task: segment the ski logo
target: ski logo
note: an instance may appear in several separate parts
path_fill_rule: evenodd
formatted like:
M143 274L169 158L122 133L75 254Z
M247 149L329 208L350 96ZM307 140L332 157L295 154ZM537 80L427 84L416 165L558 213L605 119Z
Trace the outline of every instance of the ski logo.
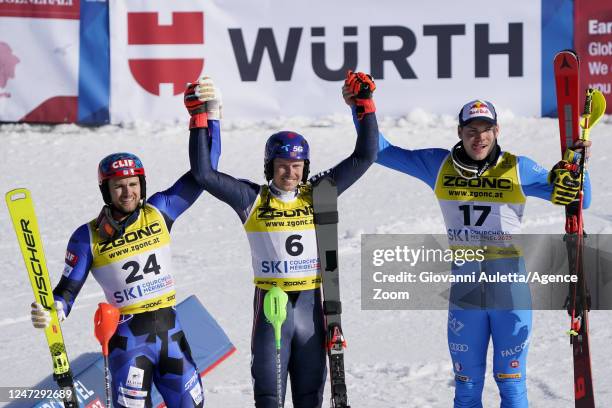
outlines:
M30 220L20 219L20 225L27 251L30 253L29 264L32 273L35 277L36 288L38 289L39 301L45 309L50 309L52 306L47 304L49 290L46 286L42 265L40 260L37 256L38 250L36 246L36 241L33 232L29 227Z
M579 400L586 396L586 387L584 375L576 378L575 383L575 400Z
M568 62L567 55L564 55L563 58L563 60L560 66L561 69L565 68L568 69L572 69L572 67L570 63Z

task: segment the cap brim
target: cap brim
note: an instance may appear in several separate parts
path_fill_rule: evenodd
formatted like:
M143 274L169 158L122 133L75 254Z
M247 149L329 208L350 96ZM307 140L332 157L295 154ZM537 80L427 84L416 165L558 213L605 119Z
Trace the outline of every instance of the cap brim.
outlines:
M478 117L473 117L461 123L461 126L464 126L472 122L477 120L481 120L495 125L497 124L497 120L489 117L484 116L480 116Z

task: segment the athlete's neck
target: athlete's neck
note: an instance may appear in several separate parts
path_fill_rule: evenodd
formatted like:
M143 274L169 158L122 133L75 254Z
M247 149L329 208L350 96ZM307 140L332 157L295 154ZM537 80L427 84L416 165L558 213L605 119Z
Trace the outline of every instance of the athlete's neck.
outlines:
M273 182L272 181L269 185L270 192L278 199L284 202L286 202L294 200L297 196L299 191L298 188L295 189L291 191L285 191L275 186Z
M111 206L111 213L114 220L118 222L122 222L132 214L134 212L126 213L118 209L113 206Z

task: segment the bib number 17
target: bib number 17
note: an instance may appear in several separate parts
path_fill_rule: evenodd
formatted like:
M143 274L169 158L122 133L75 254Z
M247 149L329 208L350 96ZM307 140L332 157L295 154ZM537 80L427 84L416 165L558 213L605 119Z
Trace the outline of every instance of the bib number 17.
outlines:
M491 211L491 206L476 205L472 206L468 205L462 205L458 208L463 212L464 224L465 226L472 225L472 218L474 218L478 215L474 226L482 226L487 218ZM473 212L474 217L471 216Z

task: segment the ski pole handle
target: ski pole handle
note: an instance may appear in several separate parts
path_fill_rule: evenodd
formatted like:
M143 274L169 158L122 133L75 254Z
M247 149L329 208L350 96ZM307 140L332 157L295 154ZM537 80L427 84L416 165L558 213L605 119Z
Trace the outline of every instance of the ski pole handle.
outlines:
M286 308L288 300L288 295L281 289L277 287L272 287L266 294L264 298L264 313L267 319L274 328L275 340L275 345L277 350L280 350L281 344L281 329L286 317Z
M590 88L586 90L586 94L584 107L581 120L582 133L580 139L584 141L589 140L590 129L592 125L590 122L592 109L593 97L593 89Z
M108 355L108 342L114 334L117 328L120 314L118 308L106 303L100 303L94 317L95 335L102 347L102 353L106 358Z
M581 140L589 140L590 131L595 124L602 118L606 111L606 98L600 90L590 88L586 90L585 104L582 116L580 122L580 126L582 129Z

